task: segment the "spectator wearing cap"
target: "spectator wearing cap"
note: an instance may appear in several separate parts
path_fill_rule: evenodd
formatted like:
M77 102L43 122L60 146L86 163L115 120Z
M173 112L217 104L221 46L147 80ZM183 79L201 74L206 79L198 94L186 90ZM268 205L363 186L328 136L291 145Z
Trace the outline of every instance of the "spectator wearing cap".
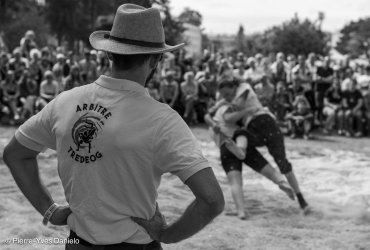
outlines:
M96 61L94 61L89 50L85 50L84 55L84 59L80 60L79 64L81 72L81 75L84 82L84 86L86 84L89 84L96 80L98 74L97 73L97 65Z
M20 95L20 90L19 85L16 80L15 77L15 72L11 70L10 69L7 73L6 79L2 82L1 86L3 93L3 102L9 109L11 113L11 123L12 123L20 118L17 108L18 104L18 99Z

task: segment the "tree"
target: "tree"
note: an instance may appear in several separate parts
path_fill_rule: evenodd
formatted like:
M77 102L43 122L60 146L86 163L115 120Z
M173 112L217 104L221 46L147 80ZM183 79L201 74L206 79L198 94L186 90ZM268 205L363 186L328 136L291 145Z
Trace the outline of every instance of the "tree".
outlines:
M20 45L20 40L23 36L27 30L31 30L35 31L36 35L36 42L39 44L46 44L46 37L48 33L48 26L45 22L43 15L43 8L37 4L34 0L17 1L9 0L0 0L0 32L4 32L4 39L10 50L11 50Z
M237 35L236 34L235 45L236 46L235 48L236 50L241 52L245 52L246 46L246 41L244 33L244 28L241 24L239 27L239 29Z
M179 15L179 21L183 22L184 23L188 23L199 27L202 25L202 21L203 17L202 16L199 12L186 7L183 12Z
M340 32L341 33L341 37L336 47L338 51L344 54L348 54L352 57L357 57L365 53L369 58L370 32L370 18L365 19L359 19L361 20L351 22L343 27Z
M286 22L279 26L276 26L266 31L263 35L266 38L260 40L263 41L267 44L264 44L270 51L275 52L280 52L298 54L308 54L312 52L320 54L325 54L329 51L329 46L328 44L330 36L326 33L322 31L317 27L311 21L307 19L302 21L296 16L288 22Z

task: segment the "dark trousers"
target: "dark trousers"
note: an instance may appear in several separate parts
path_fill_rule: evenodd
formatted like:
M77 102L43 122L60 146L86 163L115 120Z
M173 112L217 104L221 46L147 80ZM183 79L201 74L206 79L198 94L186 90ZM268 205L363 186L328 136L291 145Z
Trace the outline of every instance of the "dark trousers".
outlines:
M281 174L286 174L292 171L292 167L290 162L287 159L285 150L284 137L274 118L267 114L263 114L265 115L260 115L253 119L249 124L247 130L251 137L250 137L248 141L248 145L257 147L266 146L270 154L274 159L280 170Z
M160 243L156 241L146 244L138 244L126 243L124 242L116 244L108 245L95 245L88 242L79 237L75 232L71 231L70 232L70 236L68 237L69 243L68 241L65 247L65 250L163 250ZM78 242L78 244L74 243Z

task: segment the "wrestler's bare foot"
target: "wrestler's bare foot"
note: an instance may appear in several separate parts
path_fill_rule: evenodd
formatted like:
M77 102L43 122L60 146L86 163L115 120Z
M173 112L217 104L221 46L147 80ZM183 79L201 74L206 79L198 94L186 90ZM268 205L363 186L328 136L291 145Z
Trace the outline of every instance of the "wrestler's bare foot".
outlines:
M250 217L250 216L248 212L244 211L239 211L237 217L241 220L248 220L246 219Z
M295 196L294 192L286 181L282 181L278 183L279 188L286 193L291 200L295 200Z

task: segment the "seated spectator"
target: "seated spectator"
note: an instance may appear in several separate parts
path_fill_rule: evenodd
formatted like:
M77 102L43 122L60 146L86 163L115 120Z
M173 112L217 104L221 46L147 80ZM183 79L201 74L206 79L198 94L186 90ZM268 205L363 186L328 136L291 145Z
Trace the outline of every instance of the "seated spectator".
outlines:
M9 64L9 69L14 72L15 80L19 80L19 79L23 73L23 70L29 66L28 61L26 58L22 57L21 52L19 47L13 50L13 57L10 59Z
M59 53L56 57L57 61L53 68L52 73L53 71L55 81L57 81L59 91L63 91L64 89L64 79L69 75L70 71L69 65L66 63L66 59L64 55L64 54Z
M274 85L271 84L268 79L266 75L263 75L259 83L254 86L255 93L256 93L261 103L264 107L268 107L271 111L273 108L273 99L275 94L275 90Z
M362 110L363 106L363 97L360 91L356 88L357 82L353 81L348 84L348 90L343 93L342 105L343 109L338 114L339 135L343 135L344 134L349 137L354 135L357 137L361 137L363 134L363 127L362 120L363 114Z
M20 118L19 114L17 110L18 103L18 99L20 95L20 89L18 84L15 79L15 75L14 71L8 70L6 78L1 85L3 94L3 102L9 109L11 113L11 123L15 123L13 122L16 121Z
M288 119L292 133L291 138L295 138L300 135L303 135L304 139L310 139L311 137L310 133L312 128L313 118L314 117L309 103L307 99L303 93L304 89L300 88L294 101L293 106L293 112L289 113L286 118Z
M334 128L338 112L341 108L342 100L343 97L340 85L340 82L338 78L334 78L334 81L332 86L326 91L324 99L324 106L323 113L326 118L324 132L326 134L328 134L332 132Z
M172 108L174 108L176 103L179 96L179 86L177 82L174 79L175 72L171 71L167 71L165 76L163 80L161 81L159 90L160 96L162 102L167 104Z
M20 100L23 105L23 106L20 117L23 121L35 114L34 105L35 107L36 100L38 96L38 85L36 81L30 76L29 70L26 69L23 74L22 78L20 81Z
M286 88L286 84L282 81L281 81L277 83L275 96L274 97L273 106L273 110L275 115L278 121L282 122L285 118L287 113L291 110L293 101L293 97L291 92Z
M160 101L161 97L160 96L159 91L155 86L154 82L153 81L149 81L147 85L147 88L146 88L150 96L154 99L158 101Z
M36 49L32 49L30 53L30 58L31 58L29 66L29 77L30 77L35 80L38 85L38 89L43 77L43 72L42 70L40 58L41 58L41 53L40 51Z
M78 65L73 65L71 68L69 76L68 75L65 81L64 88L65 92L67 90L73 89L75 87L82 86L83 84L83 82L80 74L80 70Z
M198 91L199 89L198 84L194 79L194 73L192 72L186 72L184 76L185 81L181 83L181 89L183 96L182 95L183 101L182 99L183 104L185 107L185 111L183 117L186 122L189 123L193 122L196 114L194 109L195 105L198 100Z
M54 79L53 73L50 71L46 71L44 75L45 80L41 83L40 88L40 98L39 98L37 106L38 110L40 110L44 107L53 99L58 95L59 91L59 86L57 82Z
M40 66L42 70L42 74L49 70L51 71L53 67L53 63L50 57L51 57L49 49L46 47L44 47L41 51L41 59Z

